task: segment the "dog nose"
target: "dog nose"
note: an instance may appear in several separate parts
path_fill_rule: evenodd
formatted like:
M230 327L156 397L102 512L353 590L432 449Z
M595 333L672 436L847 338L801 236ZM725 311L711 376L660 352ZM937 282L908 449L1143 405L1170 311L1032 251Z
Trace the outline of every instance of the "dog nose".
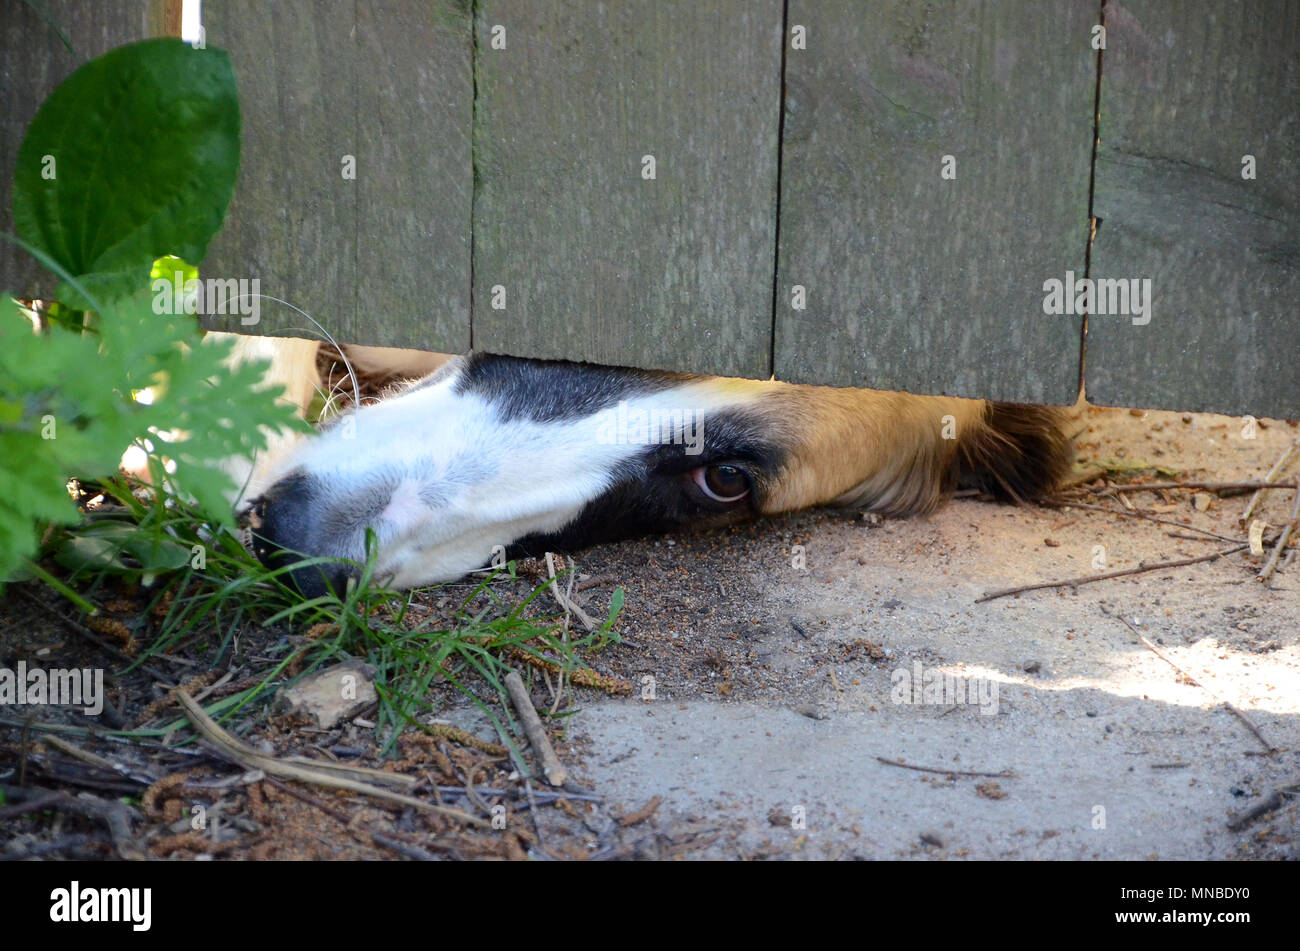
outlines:
M289 568L280 577L287 576L292 585L306 598L322 597L332 591L340 596L345 591L347 579L355 573L346 563L333 561L296 567L287 567L323 554L319 538L319 520L320 491L314 480L301 473L292 473L271 486L253 505L250 520L253 553L263 565L270 569Z

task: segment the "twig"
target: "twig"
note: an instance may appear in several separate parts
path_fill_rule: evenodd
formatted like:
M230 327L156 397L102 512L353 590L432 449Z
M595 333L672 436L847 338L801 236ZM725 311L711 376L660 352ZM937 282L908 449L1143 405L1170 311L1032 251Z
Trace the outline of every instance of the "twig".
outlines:
M545 839L536 808L537 804L533 791L530 777L523 777L523 783L528 803L529 812L537 838L537 847L546 854L554 857L546 845Z
M38 813L49 807L61 804L69 798L66 792L60 791L53 791L22 802L0 808L0 821L8 820L27 813Z
M562 668L558 677L558 684L553 693L553 702L549 713L550 717L555 715L564 696L565 679L565 672ZM564 600L562 604L567 605L571 604L574 583L577 573L575 564L571 564ZM563 648L567 650L569 642L569 634L571 614L566 606L563 629L561 633L561 641ZM552 590L558 592L552 553L546 552L545 557ZM547 684L549 689L549 677L544 674ZM529 787L531 803L531 788Z
M462 811L437 805L360 781L343 774L362 772L358 766L340 770L340 764L311 761L309 766L281 759L256 751L222 729L208 715L185 691L178 688L173 693L196 730L227 757L249 768L260 769L268 774L333 788L340 788L453 818L462 822L490 829L490 823Z
M351 821L349 816L337 810L315 797L271 776L266 776L264 781L293 797L316 808L327 815L346 826Z
M538 804L549 804L561 799L585 802L604 802L601 796L570 792L561 790L557 792L535 791L533 794ZM503 797L512 796L519 797L519 790L514 791L485 787L473 787L475 794L481 797ZM463 786L451 786L440 785L431 788L436 788L440 794L447 796L466 796L467 788Z
M1277 568L1281 556L1286 547L1291 536L1300 526L1300 491L1297 491L1290 521L1282 531L1270 557L1257 576L1260 582L1267 582Z
M1240 543L1229 549L1224 549L1208 555L1147 565L1140 565L1135 568L1087 576L1078 577L1055 582L1046 582L993 591L976 599L976 604L1007 596L1033 590L1062 587L1076 587L1089 583L1158 570L1181 567L1210 561L1233 554L1248 547L1248 543Z
M505 677L505 683L511 699L519 715L526 735L535 755L539 759L545 779L553 786L562 786L567 778L567 771L558 758L552 746L520 676L516 671L512 671Z
M586 612L560 591L556 578L552 552L545 552L545 559L550 577L549 588L556 602L568 613L572 613L584 626L589 631L594 630L597 624Z
M996 773L972 771L966 771L918 766L891 760L877 755L876 759L881 763L886 765L918 771L968 777L997 778L1018 778L1014 772L1008 769Z
M117 767L109 760L96 754L84 750L54 735L48 735L44 742L48 745L78 760L109 771L117 771Z
M1227 824L1228 829L1235 832L1240 831L1257 819L1278 809L1283 805L1287 796L1296 795L1300 790L1300 784L1278 788L1262 801L1244 813L1230 820Z
M1274 483L1266 481L1251 480L1238 482L1180 481L1111 484L1104 487L1093 487L1088 490L1095 493L1108 492L1117 492L1122 493L1140 491L1153 491L1192 488L1212 490L1255 490L1260 491L1279 488L1296 488L1296 483Z
M1048 507L1071 507L1110 514L1122 517L1136 518L1198 532L1227 542L1237 542L1241 539L1226 536L1185 523L1161 518L1138 512L1122 511L1084 503L1061 499L1053 499L1039 502Z
M132 771L126 767L99 755L82 749L56 735L50 734L45 737L44 743L63 753L97 768L116 773L128 779L146 786L152 785L158 781L158 777L145 773Z
M1263 482L1268 483L1284 469L1291 456L1300 445L1300 437L1289 445L1278 460L1265 476ZM1244 525L1250 517L1261 497L1262 489L1258 489L1253 495L1246 508L1238 519L1239 523Z
M138 816L137 812L123 803L101 799L88 793L82 793L75 797L63 792L35 787L24 787L2 786L6 798L23 801L26 808L32 808L32 803L43 802L46 809L52 807L78 813L89 818L100 820L107 826L113 845L119 855L124 858L137 858L142 857L136 850L129 847L130 833L130 821ZM50 798L52 793L59 798Z
M1101 611L1108 616L1120 621L1134 633L1145 646L1174 669L1190 683L1204 690L1218 702L1222 704L1247 726L1268 752L1273 752L1278 749L1267 741L1252 720L1243 712L1230 702L1220 697L1216 693L1193 677L1175 662L1163 653L1153 644L1130 622L1120 614L1109 611L1104 605L1100 605Z
M401 840L380 831L371 830L371 839L377 844L392 850L400 854L417 861L439 861L438 857L421 847Z

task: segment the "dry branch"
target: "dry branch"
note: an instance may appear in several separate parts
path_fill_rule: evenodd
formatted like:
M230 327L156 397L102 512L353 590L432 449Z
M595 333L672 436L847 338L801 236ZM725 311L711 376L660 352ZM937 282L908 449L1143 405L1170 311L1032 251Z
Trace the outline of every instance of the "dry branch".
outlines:
M1267 582L1278 566L1279 560L1291 537L1300 527L1300 491L1297 491L1290 520L1281 533L1271 555L1257 577L1260 582Z
M1265 476L1263 482L1268 483L1284 469L1292 455L1300 445L1300 439L1295 439L1287 448L1278 460ZM1246 508L1238 519L1241 524L1246 523L1262 496L1262 489L1258 489L1253 495Z
M922 772L945 774L955 776L989 778L1018 778L1015 773L1008 769L997 773L957 770L944 768L920 766L887 759L878 755L876 759L882 764Z
M1252 490L1261 491L1269 489L1296 488L1296 483L1273 483L1266 481L1251 480L1235 482L1185 481L1170 481L1164 482L1112 484L1102 487L1090 487L1093 493L1116 492L1154 491L1193 488L1211 490Z
M1276 752L1277 748L1266 740L1256 724L1242 711L1230 702L1220 697L1193 677L1175 662L1160 651L1130 622L1120 614L1110 612L1104 605L1100 607L1104 614L1120 621L1151 651L1175 670L1188 682L1204 690L1219 703L1223 705L1247 726L1268 752Z
M437 805L372 785L351 777L357 774L374 774L378 772L335 764L301 759L285 760L258 752L223 730L188 693L178 688L174 693L184 712L199 733L225 755L246 767L261 770L267 774L333 788L343 789L380 799L443 815L468 824L490 829L490 824L463 811ZM383 774L391 783L393 774Z
M1240 543L1229 549L1224 549L1208 555L1147 565L1140 565L1135 568L1050 582L1039 583L998 590L988 593L975 600L976 604L1011 595L1033 590L1062 587L1077 587L1084 584L1163 569L1181 567L1209 561L1230 555L1247 548L1249 543Z
M535 755L539 759L545 779L553 786L562 786L567 778L567 770L560 761L554 750L521 678L517 672L512 671L505 677L505 683L511 699L519 715L526 735Z

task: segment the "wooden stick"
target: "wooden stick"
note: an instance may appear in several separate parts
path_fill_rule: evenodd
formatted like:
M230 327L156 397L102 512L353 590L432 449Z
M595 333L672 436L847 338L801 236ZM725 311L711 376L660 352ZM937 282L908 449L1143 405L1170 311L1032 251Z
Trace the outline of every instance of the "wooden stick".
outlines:
M556 577L552 552L545 552L545 559L550 577L549 588L555 600L566 612L570 613L580 621L588 631L593 631L598 624L568 597L561 592L556 581Z
M1164 519L1138 512L1122 511L1085 503L1060 499L1045 500L1040 503L1050 508L1057 507L1071 507L1110 514L1122 517L1135 518L1178 527L1196 532L1228 542L1239 543L1240 539L1226 536L1182 522Z
M67 801L70 797L64 790L44 792L31 799L0 808L0 821L10 820L26 813L38 813L49 807L60 805Z
M158 777L133 771L125 766L113 762L94 753L82 749L56 735L50 734L45 737L44 742L55 749L96 768L116 773L127 779L145 786L154 785Z
M577 801L601 803L604 799L600 796L563 791L557 792L538 791L533 794L539 804L549 804L561 799ZM504 797L513 796L519 799L519 790L513 791L488 787L477 786L473 788L473 794L481 797ZM464 786L454 786L439 785L432 787L444 796L468 796L469 790Z
M1278 566L1280 558L1288 543L1291 536L1300 526L1300 491L1297 491L1290 521L1283 530L1271 555L1257 577L1261 583L1267 582Z
M74 797L63 791L50 790L37 787L20 787L4 786L3 791L8 799L22 799L25 808L32 809L37 802L43 803L43 808L55 808L75 812L88 818L101 820L108 829L113 846L122 858L134 860L143 860L144 856L133 847L131 840L130 822L139 818L139 811L119 801L102 799L87 793L82 793Z
M178 688L172 692L197 731L224 755L249 768L259 769L268 774L333 788L339 788L446 816L468 824L490 829L490 823L456 809L440 806L382 788L342 775L329 772L323 767L339 765L312 762L311 766L300 765L258 752L222 729L187 692Z
M1080 577L1054 582L1047 582L1021 586L989 592L975 600L976 604L1027 591L1061 587L1074 587L1099 581L1169 568L1181 567L1210 561L1233 554L1248 547L1248 543L1240 543L1229 549L1224 549L1208 555L1192 558L1139 566L1135 568L1100 574Z
M392 850L408 858L418 861L438 861L437 857L423 847L410 843L405 842L391 835L375 830L371 830L372 841L376 844Z
M1240 831L1257 819L1278 809L1283 805L1286 796L1300 794L1300 784L1277 789L1262 801L1244 813L1230 820L1227 825L1230 831Z
M883 764L896 767L925 772L967 777L996 778L1018 778L1016 774L1010 770L1006 770L996 773L958 770L920 766L890 760L877 755L876 759Z
M560 761L551 744L541 721L531 701L521 678L516 671L512 671L505 677L505 683L511 699L519 715L526 735L535 755L539 761L546 780L553 786L562 786L567 778L567 771Z
M1284 469L1291 456L1300 445L1300 437L1289 445L1278 460L1265 476L1263 482L1268 483ZM1254 510L1261 497L1262 489L1256 490L1246 508L1238 520L1240 524L1245 524Z
M348 825L351 820L349 816L323 802L319 799L271 776L266 776L265 781L276 788L295 798L312 806L344 825Z
M1147 648L1168 664L1190 683L1204 690L1236 716L1248 727L1269 753L1278 749L1266 740L1259 729L1247 715L1230 702L1220 697L1209 688L1199 682L1172 660L1155 647L1136 627L1120 614L1110 612L1103 604L1100 608L1104 614L1120 621L1131 630Z
M1089 491L1096 493L1107 492L1126 492L1168 490L1187 488L1215 490L1255 490L1260 491L1277 488L1297 488L1296 483L1275 483L1264 481L1253 480L1240 482L1176 481L1145 483L1134 483L1112 484L1102 487L1090 487Z

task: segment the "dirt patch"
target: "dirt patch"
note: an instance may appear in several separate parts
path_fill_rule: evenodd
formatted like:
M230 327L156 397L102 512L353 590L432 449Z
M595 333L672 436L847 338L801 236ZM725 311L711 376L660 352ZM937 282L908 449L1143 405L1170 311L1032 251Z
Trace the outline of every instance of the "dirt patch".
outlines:
M1300 858L1300 809L1295 798L1237 829L1228 822L1300 777L1300 570L1295 560L1264 585L1254 580L1261 563L1242 552L1208 562L976 603L988 591L1208 555L1245 534L1237 519L1249 498L1177 491L1079 495L1088 504L1131 514L1032 505L1014 508L961 498L929 518L889 522L821 510L707 533L616 544L578 554L578 600L594 617L606 614L614 587L625 588L620 644L586 656L594 670L633 685L629 698L571 686L556 698L554 681L534 673L533 698L540 708L568 715L555 727L556 748L573 775L567 799L522 781L510 760L446 739L401 741L398 763L385 765L366 718L314 734L254 707L227 728L267 750L399 770L422 778L421 792L488 816L499 806L506 829L468 832L449 820L328 791L274 785L212 758L132 747L127 768L160 778L184 773L177 792L131 816L129 848L180 857L483 857L1244 858ZM1298 434L1294 426L1271 420L1245 439L1242 420L1227 417L1083 408L1074 416L1081 458L1138 474L1142 466L1165 466L1180 479L1224 482L1260 478ZM104 665L104 656L42 606L11 593L0 629L0 664L40 655L45 663ZM55 809L7 819L10 854L113 855L117 850L104 820ZM67 784L68 770L105 784L98 796L143 792L128 776L100 775L17 727L3 728L1 769L12 786L22 761L27 783ZM163 687L207 669L197 654L119 679L110 697L124 722L136 723L150 703L166 702ZM430 693L439 720L495 741L487 717L447 684ZM221 670L251 671L297 632L258 629L219 660ZM1271 537L1292 511L1289 491L1271 491L1258 509ZM470 586L452 584L421 599L423 617L445 617ZM496 584L492 594L510 604L544 577L540 563L525 563L520 582ZM218 832L192 830L180 804L216 811ZM103 755L109 742L80 734L67 739ZM1229 701L1256 725L1264 742L1220 701ZM455 791L468 785L501 793L473 799ZM1200 530L1143 520L1141 513Z

